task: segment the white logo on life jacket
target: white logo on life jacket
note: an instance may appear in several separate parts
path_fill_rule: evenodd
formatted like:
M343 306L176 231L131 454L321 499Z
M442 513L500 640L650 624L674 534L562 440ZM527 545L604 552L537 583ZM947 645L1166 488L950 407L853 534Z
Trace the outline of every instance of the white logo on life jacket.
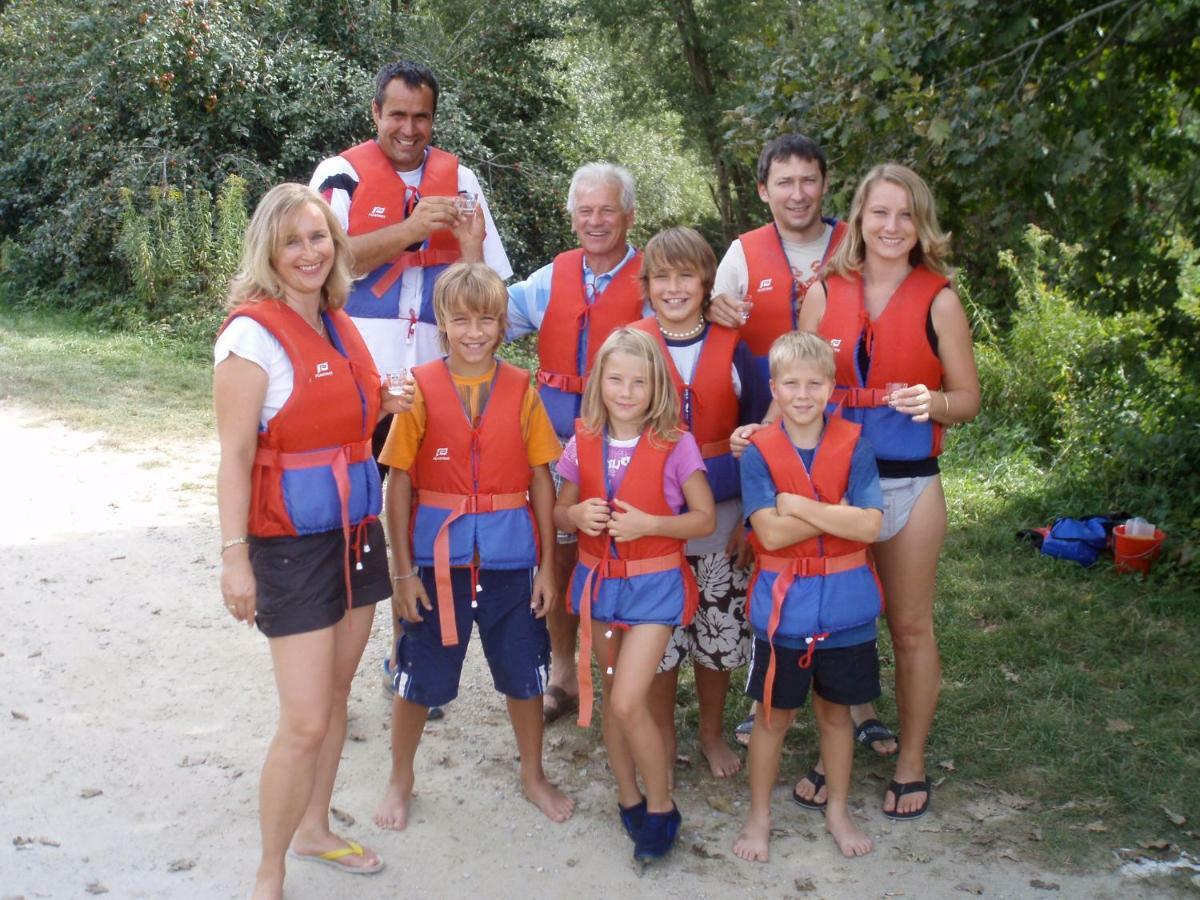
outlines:
M368 213L368 218L385 218L386 212L386 207L376 206Z
M831 346L835 351L839 349L842 342L841 338L834 338L830 340Z
M449 448L445 447L437 448L434 455L434 461L450 461Z
M771 290L773 285L773 278L762 279L757 289L759 292Z
M325 377L334 374L330 369L330 366L328 362L321 362L316 365L315 376L317 378Z

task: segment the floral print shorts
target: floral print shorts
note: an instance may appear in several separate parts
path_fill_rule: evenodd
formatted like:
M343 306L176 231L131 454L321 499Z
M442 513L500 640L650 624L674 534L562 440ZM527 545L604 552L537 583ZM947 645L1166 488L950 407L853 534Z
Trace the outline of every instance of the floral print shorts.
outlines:
M734 566L729 555L723 552L687 557L696 579L699 591L699 607L691 625L675 627L658 672L666 672L677 668L689 654L694 664L716 671L730 671L747 664L750 656L752 634L746 619L746 592L751 570Z

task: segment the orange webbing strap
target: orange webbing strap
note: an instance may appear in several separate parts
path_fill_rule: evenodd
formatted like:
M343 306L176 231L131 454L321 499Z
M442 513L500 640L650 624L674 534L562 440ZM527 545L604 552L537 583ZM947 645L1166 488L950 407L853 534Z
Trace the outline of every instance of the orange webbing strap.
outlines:
M578 726L586 727L590 726L593 709L593 684L591 671L592 629L591 606L592 596L605 578L625 578L639 575L659 573L688 566L683 552L670 553L664 556L633 560L607 557L602 559L580 549L578 556L579 563L585 566L587 570L580 597L580 618L581 622L580 645L577 669L580 686Z
M348 471L349 464L371 458L371 440L367 440L318 451L286 453L260 447L256 452L254 464L287 470L329 466L334 479L339 501L341 522L344 540L343 557L347 612L346 623L350 625L349 613L352 608L352 594L350 561L351 529L349 514L350 485Z
M869 408L885 406L887 393L885 389L877 388L848 388L836 387L831 396L831 402L850 408Z
M784 600L795 578L836 574L858 568L869 563L866 548L853 553L835 557L784 557L761 554L757 557L758 570L778 573L771 592L771 612L768 623L768 642L771 648L764 688L763 701L767 723L770 724L771 701L776 667L776 660L774 638L780 619ZM800 661L801 668L808 668L817 642L809 636L807 653Z
M707 459L731 453L730 442L727 438L726 440L707 443L700 445L700 451L702 459Z
M582 394L585 386L586 379L580 375L548 372L539 368L534 376L537 384L551 387L566 393Z
M458 251L440 249L425 249L417 251L404 251L392 260L388 269L371 288L376 297L382 297L395 283L405 271L412 268L454 264L462 257Z
M438 611L443 646L455 646L458 642L452 587L450 556L450 524L463 515L521 508L527 505L528 501L526 492L499 494L455 494L418 489L416 504L452 510L439 529L434 541L434 564Z

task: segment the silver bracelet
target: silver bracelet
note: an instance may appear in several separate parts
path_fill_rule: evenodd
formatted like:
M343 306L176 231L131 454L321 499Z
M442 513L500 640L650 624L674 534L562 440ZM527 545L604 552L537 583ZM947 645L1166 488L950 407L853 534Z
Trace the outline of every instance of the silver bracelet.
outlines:
M406 575L392 576L391 581L395 582L411 578L417 575L420 567L414 566L411 572Z
M222 555L229 549L235 546L248 543L248 539L247 536L242 536L228 540L222 543L221 548L221 553Z

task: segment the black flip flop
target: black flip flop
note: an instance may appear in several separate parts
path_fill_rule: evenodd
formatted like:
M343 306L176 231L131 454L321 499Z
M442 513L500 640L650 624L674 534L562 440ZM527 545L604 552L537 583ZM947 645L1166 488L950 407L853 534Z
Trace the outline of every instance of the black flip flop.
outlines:
M574 713L578 710L579 700L578 695L572 696L556 685L551 685L545 690L544 696L554 700L555 705L552 709L544 708L543 713L544 724L550 724L564 717Z
M856 742L865 748L874 752L877 756L886 757L894 756L898 750L891 753L880 753L872 749L872 743L890 740L898 741L898 737L889 728L876 718L872 718L864 721L855 727L854 734Z
M827 801L818 802L803 798L794 787L792 794L793 801L802 808L814 811L823 812L827 805ZM813 798L826 783L825 776L814 768L810 770L805 776L814 786Z
M905 821L917 819L925 815L931 806L932 794L932 786L928 777L923 780L914 782L900 783L894 780L889 785L888 790L894 794L897 809L901 798L907 794L926 792L926 802L917 809L908 813L889 812L883 809L884 816L890 819L898 821Z

